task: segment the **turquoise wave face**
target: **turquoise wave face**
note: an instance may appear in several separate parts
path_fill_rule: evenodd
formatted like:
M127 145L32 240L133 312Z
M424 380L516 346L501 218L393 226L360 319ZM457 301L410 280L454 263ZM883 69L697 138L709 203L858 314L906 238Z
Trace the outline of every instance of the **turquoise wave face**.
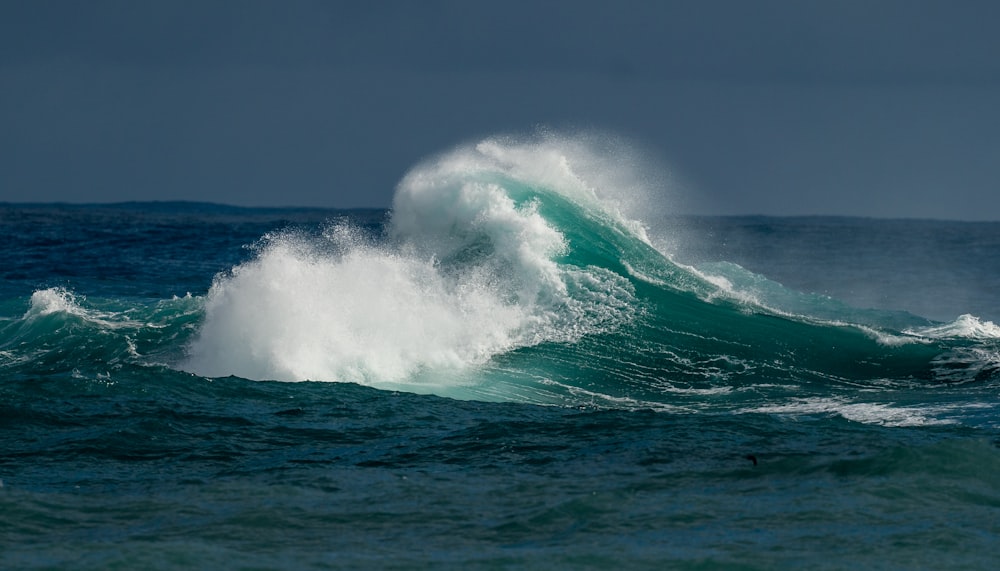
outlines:
M638 238L608 237L606 229L590 232L587 222L569 233L570 253L562 261L585 271L610 270L626 278L631 295L629 318L608 331L588 335L572 343L542 343L493 358L489 387L508 383L507 391L521 390L520 397L545 402L591 402L614 406L651 406L679 410L765 410L774 403L793 400L803 412L826 407L835 412L855 406L859 389L878 394L872 411L854 410L860 418L884 419L897 390L977 382L995 384L998 370L996 328L966 315L947 327L947 335L927 320L903 313L859 310L820 296L809 296L790 291L736 266L695 268L679 266ZM920 422L904 414L888 422Z

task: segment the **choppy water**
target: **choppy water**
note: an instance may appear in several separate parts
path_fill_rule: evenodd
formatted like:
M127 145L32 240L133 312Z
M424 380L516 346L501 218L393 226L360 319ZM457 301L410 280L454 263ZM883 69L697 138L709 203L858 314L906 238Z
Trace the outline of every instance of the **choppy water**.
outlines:
M401 182L391 211L262 210L196 204L0 205L0 500L0 566L7 568L775 568L993 569L1000 535L1000 329L1000 223L804 218L663 218L629 173L575 141L517 144L494 139L420 164Z

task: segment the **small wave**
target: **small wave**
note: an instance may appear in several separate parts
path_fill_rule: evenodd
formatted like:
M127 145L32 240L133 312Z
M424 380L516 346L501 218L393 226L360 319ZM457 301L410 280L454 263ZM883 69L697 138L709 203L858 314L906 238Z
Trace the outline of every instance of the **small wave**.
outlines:
M177 341L189 335L192 322L200 317L200 301L191 297L162 300L151 304L119 299L89 299L64 288L48 288L34 291L28 301L28 308L20 317L7 320L0 329L0 366L6 371L40 371L75 370L85 364L110 370L127 363L142 366L157 361L159 365L176 360L172 355L177 349Z
M973 315L965 314L960 316L952 322L933 326L909 329L905 332L914 336L937 339L958 339L991 340L1000 339L1000 327L989 321L983 321Z
M75 295L64 288L49 288L33 292L30 299L30 306L23 318L28 319L50 315L56 313L63 313L85 318L91 317L90 313L80 306Z
M915 426L944 425L956 424L956 420L940 416L951 411L952 407L934 407L926 408L899 406L883 403L861 402L853 402L846 399L829 397L796 398L781 404L770 404L741 410L740 413L758 413L795 416L837 415L854 422L898 427Z

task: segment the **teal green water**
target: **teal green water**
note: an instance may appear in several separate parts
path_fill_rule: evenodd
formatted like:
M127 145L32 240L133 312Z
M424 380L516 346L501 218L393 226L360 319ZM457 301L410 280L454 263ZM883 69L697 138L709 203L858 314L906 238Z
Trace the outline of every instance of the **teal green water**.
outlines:
M1000 224L842 219L678 218L670 221L688 246L669 251L658 232L564 177L549 184L497 164L417 169L402 182L392 211L257 210L190 204L0 206L0 225L8 242L0 254L0 565L10 569L391 568L993 569L1000 530L1000 341L995 290ZM947 271L974 283L958 292L937 266L898 254L901 243L965 254L948 258ZM851 295L849 267L868 269L852 282L878 303L868 306L828 296L824 288L781 286L802 278ZM871 294L904 276L910 286L898 296ZM917 315L930 298L947 318Z

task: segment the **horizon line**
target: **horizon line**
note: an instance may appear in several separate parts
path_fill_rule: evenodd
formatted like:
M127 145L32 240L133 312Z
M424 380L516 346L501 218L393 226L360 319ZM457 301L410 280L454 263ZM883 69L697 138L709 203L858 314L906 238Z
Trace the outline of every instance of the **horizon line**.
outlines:
M46 207L126 209L130 207L157 206L165 210L183 210L210 209L220 210L299 211L391 211L391 206L350 206L346 207L330 206L286 205L242 205L210 201L186 200L131 200L129 201L85 202L63 201L0 201L0 207L9 208L42 208ZM699 212L683 212L668 215L668 217L688 218L749 218L796 219L862 219L892 221L920 221L982 223L1000 223L1000 219L937 218L928 216L888 216L857 214L821 214L817 213L803 214L734 213L718 214Z

